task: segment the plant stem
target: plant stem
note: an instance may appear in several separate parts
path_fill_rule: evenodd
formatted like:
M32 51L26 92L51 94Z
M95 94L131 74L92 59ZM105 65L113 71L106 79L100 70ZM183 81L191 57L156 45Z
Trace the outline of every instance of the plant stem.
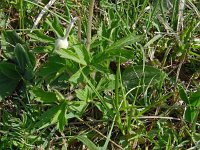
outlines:
M72 19L70 23L64 36L64 39L67 39L72 28L73 28L74 24L76 21L77 20L79 20L79 17L76 17L72 18Z
M49 3L45 5L36 19L34 20L34 24L31 30L32 33L33 29L35 29L35 28L38 24L40 20L41 20L43 16L46 12L47 11L48 11L50 7L54 4L56 0L51 0L48 2Z
M78 23L78 41L81 42L81 18L79 16Z
M23 1L21 0L19 1L20 9L20 29L22 29L22 31L21 31L24 39L24 30L23 32L24 26L24 12L23 7L24 7L23 5Z
M87 38L86 47L88 51L90 50L91 38L91 32L92 24L93 12L94 4L95 0L90 0L89 11L88 23L87 30Z
M180 0L179 3L178 16L178 21L177 28L177 32L180 32L183 28L183 20L184 18L183 13L185 4L185 0Z

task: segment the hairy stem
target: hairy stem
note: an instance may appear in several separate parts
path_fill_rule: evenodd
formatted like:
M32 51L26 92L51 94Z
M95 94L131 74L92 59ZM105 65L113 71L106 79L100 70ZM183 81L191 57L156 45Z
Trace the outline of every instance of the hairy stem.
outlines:
M77 20L79 20L79 17L76 17L72 18L72 19L70 23L64 36L64 39L67 39L72 28L73 28L74 24L76 21Z

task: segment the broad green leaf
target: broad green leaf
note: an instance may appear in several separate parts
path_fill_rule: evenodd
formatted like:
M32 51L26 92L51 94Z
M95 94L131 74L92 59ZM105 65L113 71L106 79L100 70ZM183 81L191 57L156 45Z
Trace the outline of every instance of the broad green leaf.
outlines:
M134 58L134 54L133 51L129 50L117 49L119 50L110 50L106 51L106 53L109 57L110 55L110 59L111 58L119 57L123 59L125 58L126 59L130 59Z
M34 68L36 64L36 60L34 54L30 52L26 46L27 45L22 45L18 43L15 47L14 53L15 55L15 60L19 67L19 71L23 76L24 79L29 81L33 79L34 75Z
M200 90L199 90L196 92L192 93L189 100L190 100L190 105L195 107L200 108Z
M99 146L98 148L91 140L87 138L88 137L83 135L79 135L77 136L73 136L72 139L76 139L80 141L85 145L91 150L99 150Z
M61 108L61 104L59 107L59 108L55 114L53 115L51 120L51 124L54 124L58 122L59 121L58 118L62 110ZM58 128L58 123L57 126Z
M79 45L81 44L77 45L74 45L73 48L78 56L81 60L81 61L85 61L88 65L90 63L91 59L89 52L87 50L84 45Z
M33 40L34 38L37 42L50 43L54 43L55 41L55 39L46 35L39 31L34 31L34 33L30 34L27 35L32 38Z
M89 86L87 85L83 88L85 89L79 89L75 90L76 95L79 99L84 101L87 102L92 99L92 96L93 92Z
M180 97L186 104L190 104L188 97L184 89L182 87L179 91Z
M46 22L47 22L48 25L52 28L55 33L56 33L57 37L63 37L64 35L64 31L63 31L61 26L60 23L60 22L57 16L56 15L53 21L47 18Z
M31 69L35 69L34 68L36 65L36 58L34 53L33 52L26 49L25 49L27 53L29 61L28 59L28 64L30 62L29 66L26 67L31 67Z
M109 59L110 57L105 51L103 52L101 52L93 56L92 60L92 64L97 64L101 62L105 62L104 61Z
M66 105L67 107L67 103L65 100L61 105L60 107L61 111L58 117L57 129L58 127L59 131L63 132L61 131L63 131L65 126L67 122L67 120L66 116L67 110Z
M57 123L57 126L60 131L62 131L63 130L66 123L67 122L66 118L66 114L67 108L66 110L67 103L68 102L64 101L58 105L53 107L49 109L41 115L38 119L40 121L36 122L35 127L39 129L39 130L44 128L50 125Z
M133 34L131 34L121 39L116 42L115 42L105 50L108 50L106 51L110 50L114 50L123 48L125 46L133 44L142 40L142 36Z
M13 91L14 91L18 84L20 79L20 75L18 79L13 79L9 78L0 72L0 101L6 97L7 96L11 95Z
M70 112L66 114L66 118L69 119L78 117L78 116L71 112Z
M55 63L51 62L48 63L43 66L42 67L38 72L38 75L44 77L45 78L53 74L56 74L59 70L63 68L65 66L62 64L60 64L56 62Z
M84 74L88 75L89 71L89 67L87 66L83 68L81 68L74 74L70 77L69 81L76 84L79 83L81 83L84 79L83 74L82 76L82 72L84 72Z
M145 66L143 71L143 67L142 65L134 66L132 65L125 69L126 70L122 73L122 77L123 83L128 89L130 89L139 85L139 84L150 85L148 84L155 85L157 83L161 82L161 79L167 75L162 71L158 69L151 66Z
M88 79L87 74L86 75L83 71L82 74L84 78L89 86L99 99L101 101L104 106L105 107L107 107L105 108L109 110L107 111L112 111L110 110L109 109L107 103L105 102L103 97L102 96L97 90L91 81L91 80Z
M88 100L88 95L89 93L88 88L83 88L85 89L78 89L75 91L76 93L77 98L81 100L86 101ZM88 87L88 86L87 85L87 87Z
M1 63L0 64L0 101L6 97L7 96L11 95L13 91L14 91L18 84L21 78L21 77L17 71L16 70L16 66L13 64L8 63L4 62L3 62Z
M38 122L36 122L35 127L39 129L39 130L44 128L52 124L52 118L54 118L56 114L57 114L60 109L60 105L56 105L58 106L55 106L49 109L45 112L38 118Z
M199 112L197 108L190 106L189 105L186 109L185 113L184 114L184 119L189 122L192 123L196 123L196 120L198 116Z
M12 45L14 46L19 43L22 44L24 44L25 43L14 30L10 31L4 31L3 33L6 40L9 44L9 45L13 46Z
M70 106L70 109L74 111L74 114L76 114L80 116L82 116L85 112L86 109L89 104L88 101L84 101L86 100L82 101L73 101Z
M89 52L84 45L81 45L80 47L82 52L84 56L84 60L88 63L86 64L89 64L91 60L91 56Z
M113 59L117 57L119 57L125 59L131 59L135 56L134 55L133 51L127 50L117 49L113 49L115 50L110 50L98 53L99 54L94 55L93 59L92 60L92 64L94 64L94 65L99 63L101 62L105 62L107 60Z
M57 123L57 128L60 129L58 130L62 132L64 130L64 126L65 126L67 122L66 115L67 111L66 107L67 105L67 101L63 101L59 106L59 107L58 111L53 115L55 116L52 116L51 124Z
M34 95L36 100L44 103L53 103L57 101L58 101L58 100L55 93L53 92L45 91L39 88L33 88L35 89L31 90L32 94Z
M42 76L44 78L48 78L53 75L53 76L57 76L56 75L59 71L60 70L66 66L66 61L64 59L57 56L52 56L54 57L49 57L49 58L48 62L41 67L37 73L38 76Z
M101 78L100 81L99 81L97 86L96 87L97 90L100 91L108 91L106 90L111 91L115 89L115 75L111 74L107 77Z
M78 56L80 60L81 61L86 62L84 63L88 64L86 63L90 61L88 59L87 62L85 61L84 52L83 53L82 49L74 47L75 52Z
M5 62L1 62L0 65L0 72L6 76L7 77L13 80L17 80L21 77L20 76L17 70L18 69L16 65L9 63Z
M61 50L57 50L56 53L60 55L60 57L72 60L78 63L83 65L87 65L86 61L81 57L83 56L79 56L75 53L69 49L65 50L67 49L59 49Z
M59 92L57 89L53 89L53 90L56 95L57 99L61 101L61 100L65 99L65 96L61 93L62 91Z
M107 66L99 64L100 63L93 63L92 65L96 70L97 71L101 72L105 74L105 73L109 73L109 70Z
M115 112L111 111L113 110L113 105L111 101L109 98L110 101L108 102L109 101L105 99L104 98L104 102L105 104L103 105L101 102L95 102L95 105L98 109L100 111L104 114L106 114L105 118L106 117L112 117L110 116L114 117L115 113L114 115ZM103 106L106 104L106 108L105 106Z
M26 69L26 67L30 68L34 68L33 67L29 58L29 55L28 54L21 44L17 44L15 47L15 54L17 61L18 64L20 69L21 69L22 73L24 73Z
M4 42L6 45L6 50L4 51L4 55L10 59L13 59L14 54L13 56L15 45L19 43L25 45L25 43L14 30L10 31L4 31L3 34L3 38L4 38L6 42Z
M49 46L40 46L34 47L34 52L37 53L48 53L52 52L53 46L47 45Z

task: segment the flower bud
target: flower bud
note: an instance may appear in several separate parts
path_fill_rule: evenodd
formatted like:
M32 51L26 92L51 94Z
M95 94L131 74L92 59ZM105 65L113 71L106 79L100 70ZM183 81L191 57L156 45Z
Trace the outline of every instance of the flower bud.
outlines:
M55 49L58 50L62 48L65 49L67 49L69 44L68 41L68 39L63 37L61 37L57 39L55 43Z

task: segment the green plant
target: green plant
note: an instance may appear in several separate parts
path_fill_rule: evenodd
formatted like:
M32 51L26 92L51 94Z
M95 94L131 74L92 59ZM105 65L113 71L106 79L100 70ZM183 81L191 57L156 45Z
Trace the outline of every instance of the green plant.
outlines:
M35 58L33 54L29 52L28 48L24 41L13 31L13 32L7 31L9 32L4 32L4 38L7 40L5 41L11 45L6 46L6 51L5 49L4 54L5 59L4 61L0 63L1 77L1 87L0 94L1 100L10 95L16 90L16 89L18 85L18 90L23 87L23 83L27 85L27 82L31 82L34 77L35 62ZM21 82L22 86L18 84Z
M8 0L3 0L3 13L0 13L0 18L3 18L1 28L0 71L0 149L83 149L87 148L94 149L199 149L199 143L199 84L199 59L199 2L194 0L184 1L171 0L165 1L161 0L155 1L146 0L128 1L113 1L109 0L95 1L50 1L34 2L29 0L12 2ZM55 48L55 42L65 36L66 47ZM69 23L74 16L78 16L81 23L73 20ZM20 19L15 19L15 13ZM65 32L67 26L69 30Z

